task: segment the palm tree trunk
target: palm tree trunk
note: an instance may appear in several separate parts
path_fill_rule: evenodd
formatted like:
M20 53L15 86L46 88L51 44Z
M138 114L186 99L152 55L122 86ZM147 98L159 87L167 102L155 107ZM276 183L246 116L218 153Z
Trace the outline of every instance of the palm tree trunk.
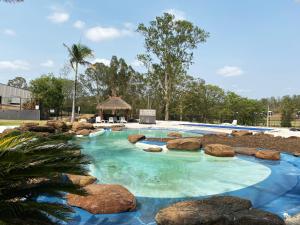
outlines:
M72 108L71 123L73 123L75 119L75 110L76 100L77 84L78 67L78 63L76 63L75 68L75 73L74 88L73 95L72 104Z

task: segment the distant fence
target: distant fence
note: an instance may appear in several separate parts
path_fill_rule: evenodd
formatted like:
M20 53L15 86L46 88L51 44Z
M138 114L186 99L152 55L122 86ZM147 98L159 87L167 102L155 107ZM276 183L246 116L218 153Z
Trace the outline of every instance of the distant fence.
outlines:
M0 119L11 120L40 120L40 110L0 110Z

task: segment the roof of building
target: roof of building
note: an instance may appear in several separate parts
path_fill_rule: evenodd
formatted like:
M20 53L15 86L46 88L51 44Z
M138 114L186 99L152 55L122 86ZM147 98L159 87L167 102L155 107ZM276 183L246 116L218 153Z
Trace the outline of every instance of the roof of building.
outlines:
M100 103L97 105L97 109L108 110L121 110L119 109L126 110L130 110L132 109L131 105L130 105L126 102L120 97L117 97L114 96L110 97L106 100L104 102Z

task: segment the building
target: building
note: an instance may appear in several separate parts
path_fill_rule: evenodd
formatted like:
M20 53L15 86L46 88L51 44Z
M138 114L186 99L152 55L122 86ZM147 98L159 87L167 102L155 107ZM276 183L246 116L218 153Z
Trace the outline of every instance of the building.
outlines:
M28 107L28 105L32 105L33 101L32 94L29 90L22 89L13 87L3 84L0 83L0 119L27 120L35 120L40 119L40 111L33 106Z

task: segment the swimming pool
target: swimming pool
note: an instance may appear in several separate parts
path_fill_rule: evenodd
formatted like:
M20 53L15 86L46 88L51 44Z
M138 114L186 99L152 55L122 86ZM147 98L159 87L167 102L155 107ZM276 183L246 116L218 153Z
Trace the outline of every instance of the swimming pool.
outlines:
M128 130L119 132L107 132L103 136L83 139L74 141L83 146L83 152L91 156L93 161L90 166L91 174L97 177L100 183L117 183L126 187L136 196L138 203L138 209L134 212L106 215L93 215L83 210L75 208L74 220L68 225L92 225L96 224L107 225L129 225L155 224L154 217L159 209L178 201L190 199L198 199L212 195L219 194L233 195L250 199L256 207L270 211L282 216L284 212L292 214L300 211L300 186L299 181L300 171L298 158L283 154L281 162L274 162L259 160L251 157L241 156L230 158L218 158L206 155L202 152L186 152L172 151L161 153L153 153L145 152L136 145L130 144L127 140L127 135L135 133L142 133L149 137L165 137L169 131L165 130ZM195 136L195 133L184 132L184 136Z

